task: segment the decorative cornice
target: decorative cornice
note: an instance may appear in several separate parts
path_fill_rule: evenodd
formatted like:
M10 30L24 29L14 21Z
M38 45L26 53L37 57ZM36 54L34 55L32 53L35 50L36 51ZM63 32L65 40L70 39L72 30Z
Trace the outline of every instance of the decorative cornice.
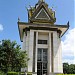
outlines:
M27 36L27 31L34 30L42 30L53 31L57 31L58 34L59 32L59 37L62 37L69 28L69 23L68 21L67 25L56 25L58 24L53 25L47 24L40 24L36 23L38 24L32 23L28 23L22 22L18 22L18 28L21 41L22 41L23 37L23 33L24 31Z
M52 27L58 27L63 28L61 27L66 28L64 27L69 28L69 25L61 25L55 24L49 25L51 24L46 24L34 23L30 23L22 22L18 22L18 25L22 25L31 26L37 27L35 26L42 27L40 26Z

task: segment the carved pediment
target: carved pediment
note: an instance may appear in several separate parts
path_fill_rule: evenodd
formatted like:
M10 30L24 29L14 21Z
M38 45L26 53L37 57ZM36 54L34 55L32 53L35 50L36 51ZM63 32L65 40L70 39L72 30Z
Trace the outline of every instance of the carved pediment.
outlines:
M54 12L48 8L47 4L43 2L42 2L38 5L39 6L35 8L34 12L32 12L32 16L30 18L30 22L34 22L47 23L52 23L52 24L56 21L54 13L56 12ZM32 9L32 11L33 11L33 10Z
M46 11L45 12L44 8L42 8L35 17L35 19L39 19L44 20L42 19L49 20L50 20L50 18Z

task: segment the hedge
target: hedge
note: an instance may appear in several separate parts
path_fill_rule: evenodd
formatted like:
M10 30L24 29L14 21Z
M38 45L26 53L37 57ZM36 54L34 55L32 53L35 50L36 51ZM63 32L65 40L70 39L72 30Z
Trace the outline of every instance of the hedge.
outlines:
M2 71L0 71L0 75L7 75Z
M18 72L8 72L7 75L18 75L20 73Z
M27 75L32 75L32 72L28 72Z
M24 72L8 72L7 75L18 75L20 73L22 75L24 75ZM75 74L55 74L58 75L75 75ZM32 72L27 72L27 75L32 75ZM1 74L0 73L0 75L1 75Z
M75 75L75 74L56 74L59 75Z
M18 75L20 73L22 75L26 74L23 72L8 72L7 75ZM32 72L27 72L27 75L32 75Z

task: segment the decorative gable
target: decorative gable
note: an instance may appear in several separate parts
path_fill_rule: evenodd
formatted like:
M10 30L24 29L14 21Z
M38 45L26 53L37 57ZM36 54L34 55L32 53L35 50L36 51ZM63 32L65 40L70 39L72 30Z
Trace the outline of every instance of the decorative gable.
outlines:
M42 8L35 17L35 19L40 19L44 20L42 19L49 20L50 20L50 18L46 11L45 12L44 8Z
M55 12L53 11L51 10L53 9L49 9L47 4L44 2L42 2L38 5L34 7L36 8L31 8L29 11L30 15L29 13L29 22L33 22L31 23L35 22L36 24L36 22L41 23L49 23L54 24L54 23L56 20L55 16Z

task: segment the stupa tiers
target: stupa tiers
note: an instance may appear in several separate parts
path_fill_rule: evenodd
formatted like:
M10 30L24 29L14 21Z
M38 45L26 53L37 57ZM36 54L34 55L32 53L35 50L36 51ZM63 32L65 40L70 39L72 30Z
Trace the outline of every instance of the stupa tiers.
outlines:
M24 22L20 22L20 19L18 22L18 26L21 42L23 42L23 46L22 49L27 51L28 57L31 59L28 62L27 72L31 72L32 74L33 75L42 75L46 74L49 75L53 73L63 73L62 60L62 53L61 42L61 38L68 29L69 27L69 22L65 25L58 25L54 24L56 21L55 15L55 11L51 11L53 10L47 7L49 6L43 1L45 0L39 0L37 4L36 3L35 7L30 7L32 8L28 9L28 23Z

